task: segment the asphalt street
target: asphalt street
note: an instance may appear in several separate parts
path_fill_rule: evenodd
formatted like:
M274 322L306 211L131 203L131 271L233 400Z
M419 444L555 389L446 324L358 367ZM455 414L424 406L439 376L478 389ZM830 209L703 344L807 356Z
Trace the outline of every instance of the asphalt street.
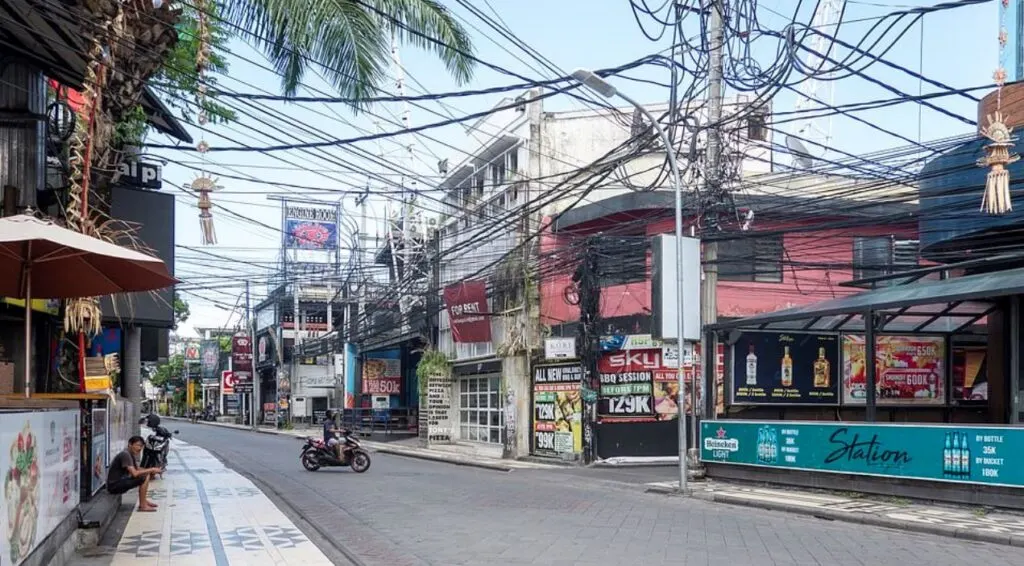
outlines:
M302 441L295 438L175 422L182 439L211 451L230 467L254 479L290 515L299 514L307 523L295 521L316 543L333 545L328 555L337 555L339 550L365 566L439 565L539 565L598 564L775 566L780 565L819 565L828 566L897 564L901 566L1020 565L1024 559L1022 549L877 528L641 492L635 482L666 471L590 470L520 470L504 473L374 453L373 467L361 476L343 468L304 472L298 459Z

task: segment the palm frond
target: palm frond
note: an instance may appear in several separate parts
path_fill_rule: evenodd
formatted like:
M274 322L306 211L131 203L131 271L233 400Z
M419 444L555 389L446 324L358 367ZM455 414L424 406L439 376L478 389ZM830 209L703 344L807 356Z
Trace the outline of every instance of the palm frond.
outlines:
M374 95L385 78L390 58L390 41L392 30L405 42L435 52L460 85L471 79L473 66L472 43L467 32L437 0L233 0L222 4L223 16L234 25L247 31L245 39L264 52L282 78L282 92L287 96L294 96L309 67L316 67L341 96L360 99ZM404 27L417 33L410 33Z

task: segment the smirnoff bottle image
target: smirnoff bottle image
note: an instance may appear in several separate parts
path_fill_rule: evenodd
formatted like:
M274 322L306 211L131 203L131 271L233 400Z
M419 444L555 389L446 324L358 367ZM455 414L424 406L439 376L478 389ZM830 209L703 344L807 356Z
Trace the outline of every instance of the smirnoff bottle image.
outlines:
M755 351L755 347L752 343L749 347L749 352L746 358L746 385L753 386L757 384L757 357Z
M820 346L818 359L813 363L813 384L815 388L826 388L830 387L831 372L830 363L825 356L825 348Z
M793 362L790 353L789 346L784 346L784 355L781 362L781 382L783 387L792 387L793 369Z

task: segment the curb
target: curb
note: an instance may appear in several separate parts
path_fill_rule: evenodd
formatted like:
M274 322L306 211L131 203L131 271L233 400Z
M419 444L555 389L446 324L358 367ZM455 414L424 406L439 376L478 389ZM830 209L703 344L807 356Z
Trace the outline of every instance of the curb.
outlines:
M509 466L484 462L478 462L439 455L429 454L390 447L385 444L372 441L363 441L363 444L375 452L410 458L444 463L466 467L472 467L494 471L510 472L516 469ZM279 430L271 430L259 428L254 430L250 427L205 421L201 421L194 424L203 424L217 427L278 436L287 436L300 439L304 437ZM178 417L161 417L172 420L186 422L190 420Z
M869 513L854 513L825 508L814 508L771 501L760 501L735 497L722 493L701 491L690 494L694 499L742 507L751 507L812 517L829 520L887 528L895 530L948 537L964 540L1024 548L1024 536L1002 533L988 532L951 526L912 522ZM647 488L648 493L671 495L679 495L674 489L656 486Z

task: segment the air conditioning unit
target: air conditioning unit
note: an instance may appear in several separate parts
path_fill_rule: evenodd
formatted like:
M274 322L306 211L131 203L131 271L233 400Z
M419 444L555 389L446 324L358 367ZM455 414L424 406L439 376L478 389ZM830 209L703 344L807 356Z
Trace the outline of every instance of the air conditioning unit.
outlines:
M437 163L437 167L439 175L447 175L449 171L449 159L440 159Z

